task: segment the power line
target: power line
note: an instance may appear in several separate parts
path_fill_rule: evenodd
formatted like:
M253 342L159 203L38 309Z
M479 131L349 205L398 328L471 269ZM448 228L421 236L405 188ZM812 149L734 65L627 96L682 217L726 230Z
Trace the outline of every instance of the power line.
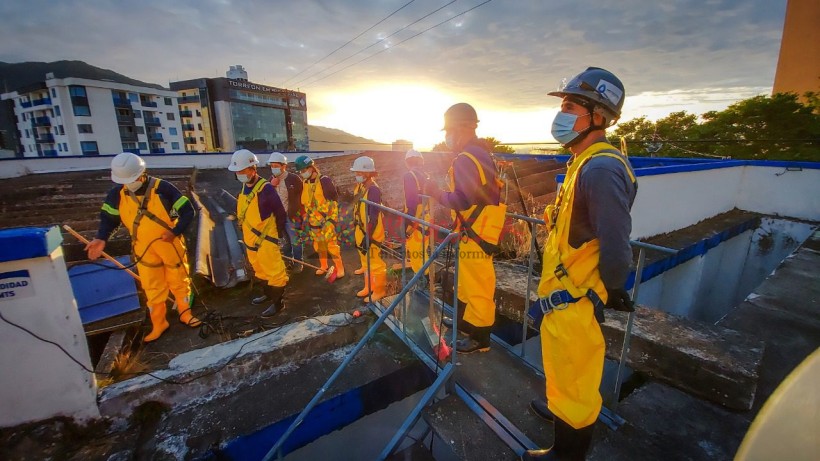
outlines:
M295 86L304 81L312 78L337 66L342 63L347 61L352 58L377 45L401 32L436 13L457 1L458 0L452 0L439 8L408 24L384 38L378 40L370 45L324 69L316 72L304 78L293 84Z
M411 0L390 14L373 25L330 53L312 64L295 75L286 80L282 85L284 86L287 82L297 77L320 62L331 56L351 43L386 20L388 19L415 1L416 0Z
M337 74L349 68L359 64L376 56L384 52L397 47L404 43L454 19L461 16L486 4L491 2L493 0L485 0L485 1L471 8L448 19L432 26L406 39L399 42L392 47L383 49L375 53L356 62L342 68L332 73L318 79L309 84L311 85Z

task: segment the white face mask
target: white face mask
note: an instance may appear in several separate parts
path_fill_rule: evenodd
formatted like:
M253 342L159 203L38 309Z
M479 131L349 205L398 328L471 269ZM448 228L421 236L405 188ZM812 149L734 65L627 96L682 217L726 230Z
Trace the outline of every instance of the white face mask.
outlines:
M282 169L277 167L272 167L271 170L273 176L276 177L280 176L282 173Z
M236 176L237 180L244 184L245 183L249 182L251 178L250 176L245 174L241 174L237 173Z
M364 183L366 180L365 176L357 175L355 177L355 181L358 183Z
M126 184L126 188L133 193L140 189L144 183L144 181L139 181L139 180L134 182Z
M311 171L306 171L301 173L301 177L305 179L309 179L311 177L312 173Z

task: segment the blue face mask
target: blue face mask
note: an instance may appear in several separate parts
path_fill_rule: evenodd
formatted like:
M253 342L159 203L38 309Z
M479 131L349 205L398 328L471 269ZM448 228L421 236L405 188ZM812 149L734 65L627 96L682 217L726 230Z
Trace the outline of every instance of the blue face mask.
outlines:
M356 175L355 177L355 181L358 183L364 183L366 179L364 176Z
M448 148L452 150L454 149L456 144L455 136L454 134L450 134L445 136L445 144Z
M567 145L579 136L581 134L573 129L578 117L590 115L589 113L582 115L581 116L569 113L559 112L556 116L552 124L551 133L556 140L563 145Z

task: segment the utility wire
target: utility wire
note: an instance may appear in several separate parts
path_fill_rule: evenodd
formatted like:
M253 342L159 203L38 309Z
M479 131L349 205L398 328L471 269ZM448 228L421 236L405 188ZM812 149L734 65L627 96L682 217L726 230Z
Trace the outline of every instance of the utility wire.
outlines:
M412 22L389 35L379 40L351 55L322 70L316 72L294 83L293 86L297 86L299 83L317 76L322 73L326 72L342 63L343 63L377 45L425 19L429 17L457 1L458 0L452 0L439 8Z
M325 56L315 62L295 75L286 80L282 85L284 86L287 82L292 80L300 75L320 62L326 59L351 43L386 20L388 19L415 1L416 0L411 0L405 4L382 19L367 29L348 41L344 44Z
M357 65L382 53L397 47L404 43L448 22L461 16L486 4L491 2L493 0L485 0L485 1L465 11L432 26L410 37L399 42L392 47L383 49L369 56L364 58L316 80L307 85L312 85L341 72L349 68Z

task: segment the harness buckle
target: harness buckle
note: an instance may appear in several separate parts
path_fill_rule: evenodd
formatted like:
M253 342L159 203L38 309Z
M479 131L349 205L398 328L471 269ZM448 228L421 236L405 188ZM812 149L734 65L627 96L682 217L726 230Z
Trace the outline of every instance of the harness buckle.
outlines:
M568 273L565 267L561 262L558 266L557 265L554 271L553 271L555 276L558 280L562 279L564 277L568 276Z
M562 297L560 293L567 293L563 290L555 290L550 293L546 299L551 309L558 310L564 310L569 306L569 302Z

